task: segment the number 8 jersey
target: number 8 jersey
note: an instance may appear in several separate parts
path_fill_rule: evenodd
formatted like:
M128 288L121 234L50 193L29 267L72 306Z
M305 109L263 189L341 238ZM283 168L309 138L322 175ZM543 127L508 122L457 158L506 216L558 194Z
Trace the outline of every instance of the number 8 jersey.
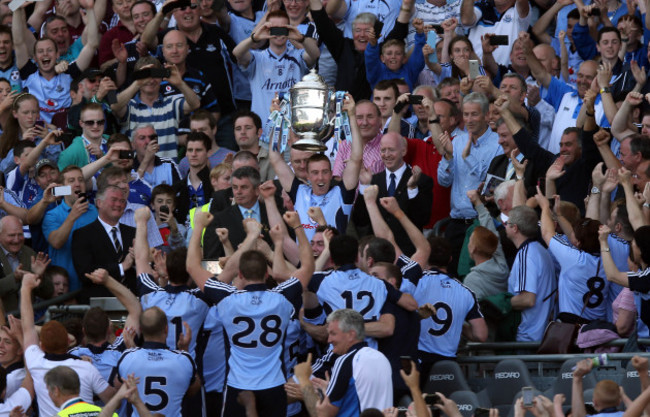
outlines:
M226 385L234 388L249 390L263 390L283 385L287 378L283 359L284 341L290 320L297 315L302 303L302 285L298 279L292 278L269 291L264 283L247 285L243 291L233 286L211 279L205 285L204 292L217 306L217 310L227 337L226 352L229 352Z

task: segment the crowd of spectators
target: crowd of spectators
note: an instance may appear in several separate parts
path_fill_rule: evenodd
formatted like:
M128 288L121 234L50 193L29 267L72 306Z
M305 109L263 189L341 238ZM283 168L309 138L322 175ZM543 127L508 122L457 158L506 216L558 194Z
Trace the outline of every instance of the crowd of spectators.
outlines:
M541 342L550 321L596 325L629 339L650 338L650 22L645 21L650 0L627 0L395 0L109 0L0 1L0 323L0 416L320 416L398 415L395 405L409 396L413 402L406 415L429 417L421 391L434 363L456 359L461 341ZM323 153L291 148L301 137L290 130L286 150L274 143L275 114L285 108L289 90L312 70L343 94L336 111L351 128L344 136L323 138ZM116 297L129 314L119 331L101 307L87 307L81 320L45 320L44 303L90 305L94 297ZM602 380L593 392L593 406L602 416L618 417L622 398L615 383ZM539 396L533 408L515 402L515 415L562 417L561 406ZM574 372L573 416L585 417L581 382L591 362L580 362ZM627 417L639 417L650 399L647 388L635 401L626 401ZM435 408L452 417L460 415L454 403L441 395ZM518 324L504 332L503 319L486 314L496 305ZM640 374L647 373L647 359L632 360Z

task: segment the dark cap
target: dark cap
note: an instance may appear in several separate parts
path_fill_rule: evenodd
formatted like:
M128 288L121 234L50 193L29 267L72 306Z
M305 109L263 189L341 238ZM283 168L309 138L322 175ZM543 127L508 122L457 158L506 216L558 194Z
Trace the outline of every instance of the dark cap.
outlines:
M58 169L58 168L57 164L48 159L41 159L36 163L35 168L36 175L38 175L38 174L40 170L43 166L49 166L53 168Z
M85 70L84 70L78 78L79 83L80 82L85 79L90 78L103 77L104 73L98 69L94 68L89 68Z

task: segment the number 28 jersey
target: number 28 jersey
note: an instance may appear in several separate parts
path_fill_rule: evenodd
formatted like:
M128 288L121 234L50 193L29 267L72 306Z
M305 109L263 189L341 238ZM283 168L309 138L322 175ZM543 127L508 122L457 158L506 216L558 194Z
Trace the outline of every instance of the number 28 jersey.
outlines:
M464 321L483 317L481 313L474 293L457 280L437 271L426 271L419 281L414 294L415 299L420 306L428 302L435 307L436 313L431 317L421 321L420 339L418 348L422 351L455 358L460 338Z
M284 341L290 320L297 315L302 303L302 284L296 278L292 278L269 291L264 284L254 284L246 286L244 290L239 290L233 286L211 279L205 285L204 292L217 306L217 310L227 337L226 351L230 353L228 363L227 385L238 389L253 390L261 390L276 387L285 383L287 378L283 359Z

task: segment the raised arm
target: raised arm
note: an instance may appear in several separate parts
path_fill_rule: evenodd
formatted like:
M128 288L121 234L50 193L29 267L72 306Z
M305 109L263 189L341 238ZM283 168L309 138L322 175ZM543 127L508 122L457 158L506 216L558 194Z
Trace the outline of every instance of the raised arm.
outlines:
M548 88L551 82L552 76L546 70L543 66L541 62L537 59L533 52L532 48L533 46L529 36L527 33L521 33L519 39L524 43L522 43L528 64L531 72L533 76L540 84L546 88Z
M136 94L138 92L143 80L135 80L132 84L117 95L117 102L111 105L111 110L118 118L122 118L126 113L129 102ZM147 81L150 79L146 79L143 81Z
M572 399L571 403L572 415L574 417L585 417L586 415L583 392L583 377L591 371L593 365L590 359L586 359L576 363L576 368L573 374L572 389Z
M541 234L544 241L548 246L551 240L555 234L555 225L551 215L549 201L541 192L541 191L538 185L537 189L537 193L535 197L541 210L542 210L540 218L541 224Z
M151 215L151 210L147 207L142 207L136 210L135 214L136 232L134 244L136 274L153 274L153 270L150 264L150 249L147 237L148 232L147 227L148 222Z
M423 234L408 217L401 208L394 197L384 197L379 200L379 202L384 209L391 214L398 220L416 249L415 253L410 258L415 261L424 268L427 263L431 249L429 244L426 238ZM414 167L413 170L419 169L419 167Z
M99 30L95 13L93 8L94 4L94 0L84 0L87 8L85 9L87 18L86 23L87 37L86 42L83 47L76 60L75 61L80 71L83 71L89 67L99 46L100 40Z
M629 287L629 280L627 272L620 271L614 262L608 243L608 238L611 232L608 226L604 225L601 225L598 232L601 251L601 258L604 270L608 281L615 283L624 287Z
M37 275L30 273L26 273L23 275L20 296L20 308L23 337L23 344L22 342L23 351L32 345L39 345L39 337L34 324L34 315L32 299L32 292L40 284L41 280Z
M357 188L359 180L359 175L362 164L363 150L363 145L359 128L357 124L355 112L355 102L351 95L348 92L344 101L342 110L348 113L350 124L352 140L350 157L343 171L342 177L344 185L347 190L352 190Z
M553 38L548 34L547 30L550 25L555 19L555 17L562 8L567 5L573 4L573 0L562 0L554 3L537 21L533 26L532 30L535 36L543 43L550 44Z
M631 114L634 108L642 104L643 102L643 94L633 91L628 93L620 108L612 121L611 126L612 135L620 142L629 136L636 133L636 130L631 123Z
M468 27L472 26L476 23L477 19L474 9L474 0L463 0L461 4L460 17L462 25Z
M294 173L288 165L281 154L272 148L272 146L269 146L269 160L284 190L288 193L290 192L295 177Z
M165 64L165 68L170 69L171 73L168 79L169 83L176 87L182 94L185 99L185 102L183 106L183 113L187 115L200 107L200 99L194 91L182 78L176 65Z
M294 229L298 242L298 246L300 250L300 268L294 272L294 276L300 280L304 289L306 290L313 274L315 267L313 253L310 243L305 234L301 221L297 212L286 212L283 217L288 226Z
M638 228L647 224L646 220L641 207L635 197L633 185L631 181L631 172L624 168L619 168L618 175L619 183L624 187L626 202L626 207L628 211L628 218L634 230L638 229Z
M24 7L20 7L13 12L11 31L12 30L13 43L15 54L15 65L20 69L24 67L30 58L30 54L25 37L25 30L29 32L26 23L25 11ZM42 2L37 2L37 6L40 3L47 3L44 1Z
M189 241L186 262L186 270L199 289L203 291L205 284L213 275L212 273L203 268L201 264L202 256L202 250L200 244L204 229L212 222L213 218L212 214L198 210L196 210L194 220L194 230Z
M133 323L133 322L138 323L140 315L142 311L142 307L139 301L133 293L126 287L109 275L108 272L104 269L99 268L91 273L87 273L84 275L95 284L100 285L104 285L117 299L127 310L128 314L128 320Z

